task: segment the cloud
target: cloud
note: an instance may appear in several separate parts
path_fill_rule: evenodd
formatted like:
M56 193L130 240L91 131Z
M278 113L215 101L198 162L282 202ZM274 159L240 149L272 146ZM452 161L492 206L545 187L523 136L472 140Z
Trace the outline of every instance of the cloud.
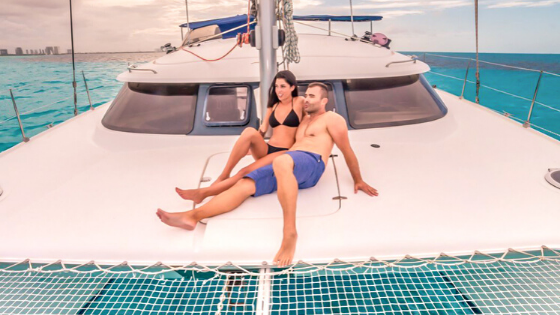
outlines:
M490 2L490 1L486 2L487 8L494 9L501 8L524 7L540 7L551 6L560 3L560 0L540 0L538 1L494 1Z
M418 0L414 1L406 0L370 0L353 5L354 10L370 11L374 10L376 14L383 14L388 18L414 14L420 14L434 10L441 10L472 5L472 1L468 0ZM348 8L350 6L339 6L339 9ZM384 9L389 10L384 12L377 11Z
M383 16L384 19L389 19L403 16L408 15L413 15L424 14L424 11L414 10L391 10L389 11L385 11L379 12L379 15Z
M323 3L322 1L314 0L301 0L297 1L294 1L294 9L304 9L310 7L317 7L322 5Z

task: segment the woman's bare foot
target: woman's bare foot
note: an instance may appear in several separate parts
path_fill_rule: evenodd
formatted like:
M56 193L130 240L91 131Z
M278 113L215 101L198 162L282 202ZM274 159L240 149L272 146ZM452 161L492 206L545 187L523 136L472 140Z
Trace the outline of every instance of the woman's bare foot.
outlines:
M170 213L165 211L159 208L156 213L162 222L170 226L181 228L188 230L193 230L196 226L198 222L197 220L193 218L192 211L183 212L177 213Z
M296 247L297 239L297 234L296 233L289 235L284 235L284 237L280 249L276 255L273 260L273 264L275 264L279 267L283 267L287 266L291 264L293 259Z
M186 200L191 200L198 204L200 203L207 197L203 195L202 189L190 189L184 190L177 187L176 186L176 191L180 196L182 198Z

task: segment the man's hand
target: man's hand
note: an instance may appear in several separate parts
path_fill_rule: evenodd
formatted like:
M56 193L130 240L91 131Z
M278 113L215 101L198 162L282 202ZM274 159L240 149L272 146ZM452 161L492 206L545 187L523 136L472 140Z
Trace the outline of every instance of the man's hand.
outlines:
M370 186L366 183L363 181L359 181L361 182L356 182L354 186L355 193L357 193L359 189L360 190L361 190L370 196L378 196L378 194L377 190Z

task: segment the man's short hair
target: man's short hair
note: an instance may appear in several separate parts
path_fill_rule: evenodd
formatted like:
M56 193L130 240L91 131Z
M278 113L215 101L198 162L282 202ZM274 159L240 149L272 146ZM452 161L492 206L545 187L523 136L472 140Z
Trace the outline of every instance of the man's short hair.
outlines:
M326 84L319 82L313 82L308 85L308 88L317 87L319 87L321 91L321 96L320 94L321 99L323 98L327 98L328 100L328 88Z

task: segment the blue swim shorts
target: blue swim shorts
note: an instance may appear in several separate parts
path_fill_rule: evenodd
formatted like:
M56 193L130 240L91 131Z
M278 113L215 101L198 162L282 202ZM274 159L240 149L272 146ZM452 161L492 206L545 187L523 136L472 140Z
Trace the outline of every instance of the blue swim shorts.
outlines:
M311 152L303 151L289 151L285 153L290 155L294 162L294 168L293 172L297 180L299 189L309 188L315 186L325 170L325 165L320 155ZM269 194L277 190L277 181L271 164L255 170L244 177L254 179L256 190L254 197L260 196L265 194Z

